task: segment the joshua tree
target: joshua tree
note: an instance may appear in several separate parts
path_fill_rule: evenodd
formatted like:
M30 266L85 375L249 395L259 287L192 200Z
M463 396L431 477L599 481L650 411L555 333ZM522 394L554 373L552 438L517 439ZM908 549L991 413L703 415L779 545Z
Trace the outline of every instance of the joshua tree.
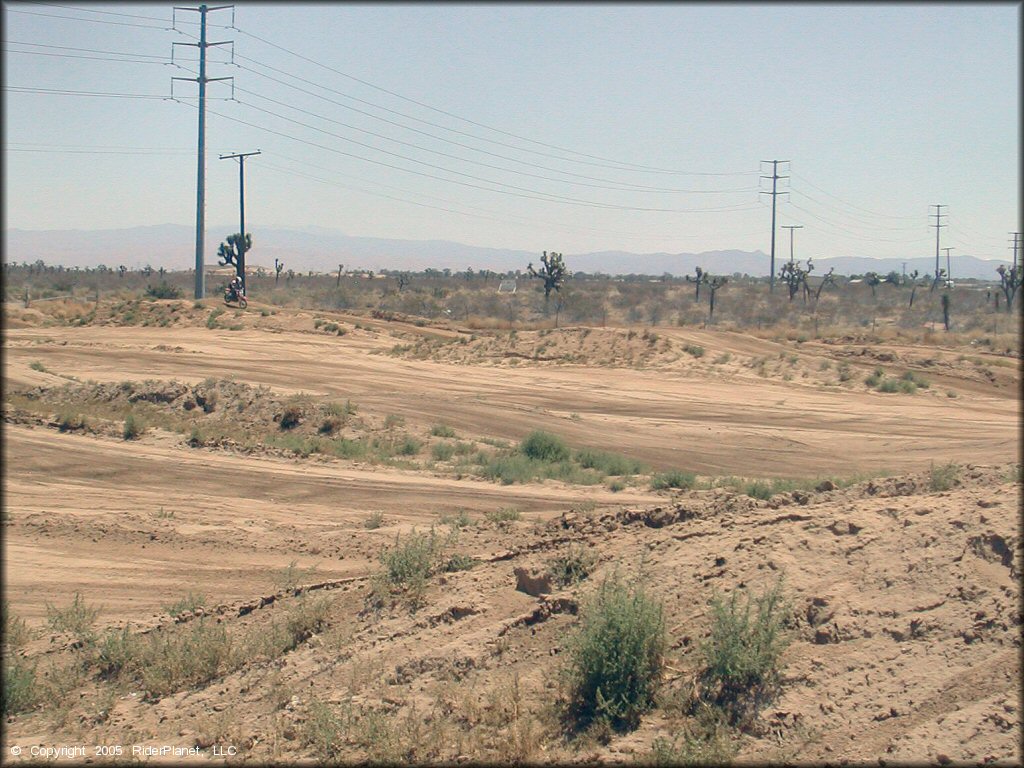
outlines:
M784 264L780 270L779 275L781 281L785 283L787 287L789 295L789 300L792 301L796 293L803 288L805 301L809 291L806 281L807 276L813 269L813 264L809 260L807 269L802 268L799 261L791 261Z
M700 285L708 282L708 277L701 267L696 266L694 270L696 277L686 276L687 282L691 282L695 284L695 300L699 302Z
M1022 279L1022 267L1019 265L1007 269L1005 265L1000 265L996 270L1000 276L1000 287L1003 292L1006 299L1006 309L1008 313L1012 311L1013 302L1016 294L1021 285Z
M879 284L881 284L882 280L877 273L872 271L866 273L864 277L865 282L870 286L872 293L872 298L876 297L876 289Z
M545 313L547 313L550 294L552 290L559 292L567 279L571 276L571 272L566 269L562 254L553 252L549 255L545 250L541 258L542 269L538 271L533 268L532 263L528 264L527 271L530 276L543 279L545 296Z
M950 328L950 321L951 301L949 292L948 290L941 295L941 303L943 314L944 327L946 332L949 332Z
M245 253L240 254L238 246L241 241L241 236L237 233L227 236L226 241L220 244L217 255L220 260L219 262L220 266L232 265L236 267L236 271L241 274L243 262L239 257ZM251 234L246 234L244 245L244 252L251 250L252 240Z
M705 280L708 285L710 293L709 322L713 322L713 316L715 305L716 294L718 290L728 282L726 276L711 277L705 272Z
M122 280L128 270L127 269L124 265L120 265L118 268L119 275Z
M275 270L275 285L278 283L281 273L284 267L284 263L275 258L274 262Z
M823 277L815 294L815 304L817 304L821 293L825 285L830 285L835 286L834 271L834 266Z
M404 288L410 284L411 280L410 276L408 272L400 272L397 277L397 285L399 293L403 292Z
M909 308L912 308L916 292L916 288L918 287L917 280L919 274L919 270L914 270L909 276L911 282L912 288L909 301Z
M340 282L343 272L343 264L339 264L339 266L337 278L336 287L340 287Z

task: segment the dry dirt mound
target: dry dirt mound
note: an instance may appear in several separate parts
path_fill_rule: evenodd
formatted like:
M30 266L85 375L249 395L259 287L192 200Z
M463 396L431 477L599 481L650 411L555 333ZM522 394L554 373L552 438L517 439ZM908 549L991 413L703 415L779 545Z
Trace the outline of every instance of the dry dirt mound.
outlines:
M1017 519L1020 485L1011 481L1010 468L966 466L934 492L936 477L922 473L758 501L725 489L683 493L661 506L569 512L542 526L513 521L464 527L451 537L439 530L439 566L421 591L381 592L370 577L321 582L304 595L291 588L162 623L148 632L171 639L202 626L222 628L245 653L197 684L124 672L115 688L93 669L69 684L61 707L16 716L6 725L6 744L64 743L85 733L90 742L197 746L234 745L246 759L264 762L308 758L351 761L636 761L650 758L654 739L674 737L689 723L683 703L701 663L700 648L711 624L708 604L713 594L761 588L783 576L790 646L784 655L781 689L737 740L738 760L817 762L954 762L1020 764L1021 717L1019 708L1021 539ZM570 642L597 582L614 571L643 577L665 608L670 648L660 707L643 718L638 729L599 741L585 735L565 740L558 719L559 680ZM555 557L583 549L597 562L589 578L571 587L533 584L527 595L522 574L544 574ZM253 646L245 638L276 637L286 626L294 630L288 643ZM65 637L46 663L76 658ZM37 659L49 646L38 640L27 652Z

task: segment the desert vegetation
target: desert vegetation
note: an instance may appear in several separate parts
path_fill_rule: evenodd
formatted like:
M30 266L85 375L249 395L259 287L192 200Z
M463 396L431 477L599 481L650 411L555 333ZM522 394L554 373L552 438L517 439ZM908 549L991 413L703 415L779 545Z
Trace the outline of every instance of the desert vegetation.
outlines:
M223 307L218 296L194 302L189 274L9 266L4 414L13 462L3 531L21 560L10 575L2 617L5 747L35 740L181 744L204 752L229 744L251 762L503 763L623 762L641 764L930 759L1012 762L1020 717L1015 707L1020 544L1013 522L1021 475L1013 446L1020 340L1001 285L960 281L952 288L879 275L824 280L798 262L775 289L745 275L611 276L570 273L571 260L549 251L535 275L437 271L310 275L279 268L249 275L249 310ZM519 277L516 293L497 292L498 280ZM86 541L90 566L67 554Z

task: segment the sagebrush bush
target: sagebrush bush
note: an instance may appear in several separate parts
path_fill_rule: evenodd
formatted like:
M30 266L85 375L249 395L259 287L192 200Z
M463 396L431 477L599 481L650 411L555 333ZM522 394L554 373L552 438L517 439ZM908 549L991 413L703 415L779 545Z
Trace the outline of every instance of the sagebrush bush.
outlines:
M124 440L134 440L139 438L144 431L145 427L142 421L132 413L129 413L125 419L122 434Z
M0 703L4 715L13 714L31 709L36 705L38 692L35 666L22 657L4 654L2 670L2 681Z
M488 521L500 524L504 523L517 521L521 519L521 514L519 510L515 508L507 507L509 508L502 508L485 512L484 516Z
M940 466L933 466L930 471L930 482L929 486L931 491L937 492L950 490L959 483L959 476L960 470L959 466L952 462L948 464Z
M552 434L538 430L531 433L521 442L519 448L520 452L530 458L546 462L558 462L567 461L570 456L570 451L564 442L558 437Z
M454 438L456 435L455 431L449 426L444 424L435 424L431 429L431 435L434 436L446 438Z
M594 552L582 545L571 545L567 551L550 559L547 564L548 573L552 576L557 584L564 587L576 584L586 579L597 564L597 557Z
M655 490L659 490L671 488L682 489L692 489L696 482L696 474L677 470L673 470L668 472L656 474L651 481L651 487Z
M710 636L701 648L705 666L701 676L708 697L717 704L732 707L749 696L756 696L777 682L780 658L789 641L784 626L788 605L784 597L781 579L758 596L752 596L748 591L737 589L726 599L716 593L711 602L712 619Z
M54 632L66 632L84 640L93 636L95 622L100 612L100 608L94 605L87 605L80 593L76 592L70 605L62 609L46 602L47 624Z
M577 635L570 640L566 673L568 682L568 714L578 727L600 720L615 729L636 727L641 715L653 707L663 668L666 643L662 605L647 595L640 583L627 584L617 573L603 581L583 612L582 625Z
M285 407L280 416L279 425L281 429L291 429L299 425L303 414L301 407L294 405L290 405Z
M374 592L379 601L382 592L392 593L400 590L408 596L411 607L416 608L420 604L429 579L437 570L443 546L432 527L428 535L413 530L403 542L400 536L396 536L395 545L381 553L379 557L383 570L374 586Z

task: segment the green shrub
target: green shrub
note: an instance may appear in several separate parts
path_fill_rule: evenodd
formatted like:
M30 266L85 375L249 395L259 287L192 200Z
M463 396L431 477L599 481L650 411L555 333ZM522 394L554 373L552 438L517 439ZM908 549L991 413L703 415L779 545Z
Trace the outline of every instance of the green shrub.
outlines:
M597 556L593 551L582 545L571 545L565 553L556 556L548 561L547 570L558 585L564 587L576 584L587 578L597 564Z
M877 383L877 391L884 393L895 393L899 392L903 389L900 381L892 378L883 378ZM901 382L904 384L908 384L916 390L916 386L911 382Z
M718 356L713 360L714 364L725 364L731 361L731 353L725 352Z
M233 643L224 626L208 622L202 617L188 629L173 633L164 631L150 634L142 647L139 669L139 678L149 698L158 698L183 689L199 687L228 671L232 659Z
M430 435L445 438L453 438L457 435L455 432L450 426L443 424L435 424L431 429Z
M0 611L2 611L2 620L3 630L1 638L4 651L16 650L22 647L31 637L32 633L25 621L11 612L7 600L0 604Z
M211 313L207 319L206 326L209 329L215 329L218 327L217 320L225 311L222 307L216 307Z
M440 523L458 529L470 526L474 524L468 513L465 509L460 509L456 515L441 514L440 519Z
M432 446L431 451L432 457L438 461L448 461L453 457L455 450L453 443L443 442Z
M93 637L94 633L93 627L101 609L94 605L87 605L79 592L75 592L72 603L65 608L61 609L47 602L46 604L47 624L54 632L66 632L84 640Z
M381 576L386 587L392 591L401 590L408 594L414 606L418 605L430 577L437 568L441 545L433 529L427 534L421 534L413 530L404 542L396 536L395 545L381 553L379 557L384 569Z
M788 606L784 598L781 579L758 596L753 596L745 590L736 589L727 600L716 594L711 601L712 619L710 636L700 649L705 664L701 677L706 696L715 703L731 709L734 716L739 710L736 706L751 698L755 699L777 682L780 657L790 641L784 632L785 616Z
M202 594L195 593L190 590L187 595L176 602L165 606L165 611L172 616L177 616L186 612L190 613L204 606L208 597Z
M356 459L363 458L367 455L369 448L366 440L362 438L353 440L346 438L339 438L329 442L328 446L331 453L341 458L350 459Z
M683 349L687 353L696 358L700 358L704 356L705 350L703 346L692 344L686 344Z
M623 491L627 487L622 481L618 480L613 480L608 486L609 491L616 493Z
M923 376L913 371L906 371L901 378L901 380L913 383L917 388L926 389L930 387L930 382Z
M521 453L530 458L541 461L550 462L557 462L569 460L570 451L564 442L557 436L539 430L531 433L520 444L519 449Z
M512 522L520 520L521 514L519 510L515 508L499 508L501 509L485 512L484 516L488 521L501 524L502 523Z
M147 285L145 292L146 298L159 299L179 299L182 295L181 289L175 286L169 285L165 280L156 286Z
M405 425L405 419L403 416L395 414L390 414L385 418L384 427L388 429L396 427L400 427Z
M47 370L43 364L39 361L34 361L29 364L30 369L40 372L46 372Z
M38 688L36 676L36 666L20 656L4 654L2 672L2 687L0 687L2 710L4 716L30 710L36 706L38 698Z
M57 426L59 431L64 432L83 430L88 427L88 421L84 416L71 410L65 410L57 415Z
M447 572L457 572L472 569L479 561L471 556L460 554L454 554L445 561L442 571Z
M950 463L939 467L933 466L930 471L930 490L936 492L947 491L958 485L959 481L960 467L954 463Z
M651 488L654 490L661 490L671 488L684 489L692 489L696 482L696 474L677 470L673 470L665 473L656 474L651 481Z
M383 512L377 511L372 513L363 523L364 528L371 530L379 529L383 525L384 519Z
M594 469L607 475L624 476L642 472L644 468L640 462L628 458L619 454L590 449L582 449L576 453L576 460L581 467Z
M134 440L139 438L145 430L145 427L141 420L133 413L129 413L125 419L122 434L124 440Z
M613 728L632 728L638 724L640 716L652 708L663 666L666 640L662 605L649 598L640 584L628 585L616 574L603 582L583 613L581 630L570 640L566 673L568 680L568 713L579 727L598 720Z
M421 450L423 446L422 442L410 436L405 436L403 440L398 444L396 454L403 456L410 456L417 455Z

